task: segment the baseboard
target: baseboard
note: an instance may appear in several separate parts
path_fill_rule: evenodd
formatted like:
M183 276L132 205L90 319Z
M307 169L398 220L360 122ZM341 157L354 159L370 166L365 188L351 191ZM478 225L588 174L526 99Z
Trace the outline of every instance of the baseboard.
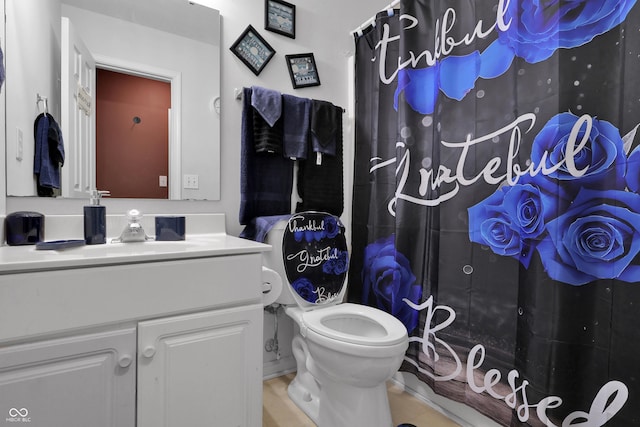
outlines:
M276 360L263 363L263 380L265 380L287 374L296 371L296 364L295 360L293 356L287 356Z
M439 412L458 424L463 427L501 427L497 423L469 406L452 400L437 394L429 387L418 379L414 374L406 372L398 372L390 379L405 391L418 399L422 401L433 409Z

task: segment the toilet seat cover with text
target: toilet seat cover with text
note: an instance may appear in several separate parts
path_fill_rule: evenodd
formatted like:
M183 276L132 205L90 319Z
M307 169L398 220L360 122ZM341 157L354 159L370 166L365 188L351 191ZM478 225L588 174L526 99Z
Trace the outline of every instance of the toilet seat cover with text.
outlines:
M345 228L340 219L333 215L321 212L303 212L294 214L289 220L283 235L282 243L283 260L288 283L299 306L306 310L318 307L340 303L346 289L345 281L348 269L349 257L345 235Z

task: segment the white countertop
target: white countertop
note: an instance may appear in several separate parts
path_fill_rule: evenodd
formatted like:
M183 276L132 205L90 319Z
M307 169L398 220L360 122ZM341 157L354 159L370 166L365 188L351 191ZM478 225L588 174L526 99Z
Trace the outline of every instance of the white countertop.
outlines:
M185 241L154 241L123 243L110 243L95 245L85 245L77 247L58 250L36 250L35 245L21 246L0 246L0 274L9 274L56 269L75 268L158 261L221 256L254 253L268 251L271 247L267 245L221 233L209 234L187 235Z

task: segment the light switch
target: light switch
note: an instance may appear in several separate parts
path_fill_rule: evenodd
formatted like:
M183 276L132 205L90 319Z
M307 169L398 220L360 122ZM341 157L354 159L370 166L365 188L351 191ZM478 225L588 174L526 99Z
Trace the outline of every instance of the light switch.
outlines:
M23 133L22 129L18 128L17 129L16 150L16 159L20 161L22 160L23 156Z

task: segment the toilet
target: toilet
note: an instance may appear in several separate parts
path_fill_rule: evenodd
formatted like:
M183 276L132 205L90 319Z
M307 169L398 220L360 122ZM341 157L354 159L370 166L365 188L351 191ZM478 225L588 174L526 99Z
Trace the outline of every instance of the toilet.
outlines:
M399 320L384 311L372 307L350 303L342 303L346 290L346 279L349 259L344 227L337 217L323 212L304 212L292 215L288 221L278 221L267 234L266 241L273 249L264 255L264 270L279 275L282 280L282 290L275 301L285 306L285 312L297 325L292 344L292 349L298 372L288 388L288 397L320 427L392 427L386 383L399 369L408 345L407 329Z

